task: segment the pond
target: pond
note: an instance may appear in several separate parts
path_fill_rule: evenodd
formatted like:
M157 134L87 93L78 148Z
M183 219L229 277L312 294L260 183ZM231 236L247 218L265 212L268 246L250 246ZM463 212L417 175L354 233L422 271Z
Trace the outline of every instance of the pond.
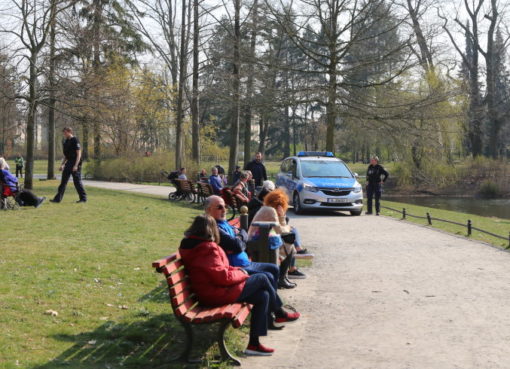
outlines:
M401 197L383 196L382 201L386 200L428 207L455 211L489 217L494 217L510 219L510 199L484 199L470 198L440 197Z

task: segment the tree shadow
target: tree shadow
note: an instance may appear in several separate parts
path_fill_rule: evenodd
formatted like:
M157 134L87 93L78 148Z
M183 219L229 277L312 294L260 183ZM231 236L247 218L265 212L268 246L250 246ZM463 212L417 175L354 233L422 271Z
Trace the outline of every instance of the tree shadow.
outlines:
M130 322L123 323L107 322L91 331L77 334L56 334L49 337L55 340L72 344L69 348L46 364L31 367L31 369L56 369L60 368L89 369L109 368L158 369L218 367L210 362L220 354L215 343L217 325L210 325L195 327L195 339L192 357L198 358L197 363L188 363L178 359L184 348L185 331L172 314L162 314ZM219 367L225 367L224 363Z
M167 285L165 281L161 281L158 287L155 288L149 292L139 298L138 302L143 302L147 301L159 303L167 303L170 309L170 303L168 289Z

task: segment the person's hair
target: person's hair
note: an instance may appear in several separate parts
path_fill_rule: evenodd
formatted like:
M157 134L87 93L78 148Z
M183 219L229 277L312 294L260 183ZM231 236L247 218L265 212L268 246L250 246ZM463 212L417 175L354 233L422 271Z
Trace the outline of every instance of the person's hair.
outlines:
M7 164L7 163L3 157L0 157L0 169L2 170L6 168Z
M281 206L285 213L288 209L288 198L286 193L281 189L275 189L275 190L268 193L264 198L264 205L273 207L275 209L279 206Z
M240 175L240 179L245 179L249 178L249 174L248 171L242 171Z
M268 191L269 192L275 190L275 185L273 181L269 180L264 180L266 181L263 181L262 187Z
M371 159L376 160L378 163L379 161L379 160L378 156L375 156L375 155L371 157Z
M216 171L214 170L218 171L218 168L215 166L211 168L211 171Z
M180 172L182 172L187 168L183 167L181 169L180 167Z
M65 127L61 130L64 132L68 132L72 134L73 133L73 129L70 127Z
M205 214L203 215L199 215L194 218L193 222L184 234L188 237L191 236L195 236L203 239L219 243L220 239L218 228L215 219L209 215Z
M213 201L219 198L221 199L222 198L216 195L212 195L208 197L207 197L204 202L204 210L207 212L208 209L210 208Z

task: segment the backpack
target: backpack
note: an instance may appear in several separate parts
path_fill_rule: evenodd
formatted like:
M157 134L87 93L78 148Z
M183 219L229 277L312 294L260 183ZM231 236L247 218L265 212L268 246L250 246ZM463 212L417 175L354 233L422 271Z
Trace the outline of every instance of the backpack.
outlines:
M173 171L169 173L167 177L169 180L173 180L177 179L179 175L179 171Z

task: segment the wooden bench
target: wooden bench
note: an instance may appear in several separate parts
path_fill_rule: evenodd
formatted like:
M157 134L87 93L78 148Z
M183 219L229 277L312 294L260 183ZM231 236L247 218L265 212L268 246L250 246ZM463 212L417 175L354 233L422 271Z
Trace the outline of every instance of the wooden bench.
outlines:
M168 286L171 306L176 317L183 327L186 333L186 345L182 355L178 358L190 361L190 356L193 343L193 325L208 324L219 322L220 324L217 339L222 359L231 361L233 365L240 365L240 361L231 355L226 346L224 336L226 330L230 324L235 328L239 328L248 316L251 309L251 305L244 303L235 303L218 307L209 307L200 305L196 296L191 289L190 281L185 269L179 253L178 252L165 258L153 262L152 265L158 273L163 273L166 279Z
M206 198L212 195L214 195L214 192L211 185L209 183L203 182L197 182L198 200L204 203Z
M195 202L195 197L197 193L194 183L190 180L184 180L176 179L171 182L176 186L176 191L169 194L169 200L181 200L183 199L191 202Z

